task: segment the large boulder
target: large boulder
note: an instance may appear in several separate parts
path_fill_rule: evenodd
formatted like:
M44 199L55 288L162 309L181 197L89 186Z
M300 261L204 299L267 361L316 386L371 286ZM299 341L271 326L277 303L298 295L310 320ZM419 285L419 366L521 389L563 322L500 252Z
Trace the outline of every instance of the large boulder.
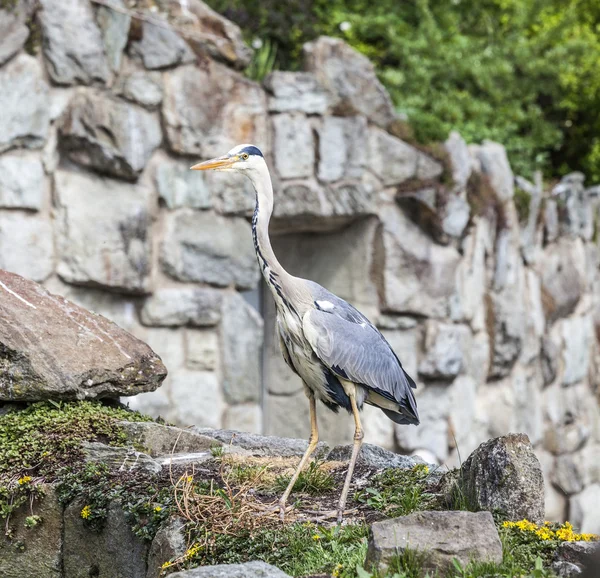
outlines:
M132 43L130 47L130 54L140 57L146 69L159 69L176 66L182 64L193 62L196 57L185 41L167 24L155 24L147 21L142 23L141 34L141 39Z
M363 115L379 126L385 127L394 120L395 114L391 98L377 77L374 67L367 57L357 52L342 40L323 36L303 46L305 70L312 73L329 94L331 108L335 114L343 116Z
M43 48L48 67L48 71L53 81L63 85L86 84L106 84L110 78L110 70L104 49L104 44L100 30L95 21L91 3L87 1L75 0L41 0L41 11L39 16L43 37Z
M59 296L53 295L37 284L12 273L0 271L0 320L0 400L81 399L135 394L156 389L167 374L161 359L146 345L102 316L91 313Z
M371 527L365 566L382 574L386 572L395 558L409 550L416 550L422 558L422 569L445 572L452 570L455 558L464 566L473 561L501 563L502 559L502 546L491 513L487 512L443 511L424 511L397 518L374 523Z
M527 436L523 434L510 434L484 442L471 454L461 467L456 477L457 488L470 506L478 509L502 512L508 520L516 521L526 519L541 524L544 519L544 482L541 467Z
M25 54L20 54L0 69L0 84L3 88L0 92L0 109L2 113L0 117L0 152L15 147L39 148L43 145L48 135L50 118L48 103L49 88L44 79L41 64L34 58Z
M160 145L162 138L160 123L158 116L138 106L83 89L73 98L60 127L61 145L73 161L102 173L129 180L135 180L146 165L153 151Z

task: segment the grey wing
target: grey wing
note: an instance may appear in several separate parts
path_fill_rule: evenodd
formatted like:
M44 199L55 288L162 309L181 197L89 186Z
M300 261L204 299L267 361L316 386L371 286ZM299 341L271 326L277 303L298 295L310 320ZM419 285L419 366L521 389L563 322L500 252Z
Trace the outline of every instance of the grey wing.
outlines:
M333 299L331 293L327 301L334 304L329 311L311 309L303 317L303 329L305 336L316 354L336 375L365 387L374 394L373 400L380 396L389 402L397 403L397 409L390 411L389 405L381 407L388 416L399 423L419 423L418 413L412 387L414 383L405 372L396 356L382 334L356 310L339 298ZM401 416L389 415L397 411ZM315 301L317 308L320 301ZM346 310L341 304L351 309Z
M298 373L294 365L292 360L287 346L283 335L281 326L278 319L277 324L277 333L279 341L280 350L284 359L286 363L296 374Z

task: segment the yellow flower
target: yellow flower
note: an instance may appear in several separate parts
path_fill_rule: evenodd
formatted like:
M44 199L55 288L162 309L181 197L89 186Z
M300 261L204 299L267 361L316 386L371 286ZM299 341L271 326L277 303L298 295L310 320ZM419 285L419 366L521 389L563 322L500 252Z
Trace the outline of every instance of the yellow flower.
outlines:
M24 476L19 479L18 482L19 485L24 485L28 483L32 480L32 477L30 476Z
M321 536L317 534L314 534L312 537L313 540L316 541L320 540L321 538Z
M162 570L169 568L172 564L172 563L167 561L162 564L161 569L164 569Z
M92 511L90 506L88 505L87 505L82 509L80 514L83 519L88 519L91 515Z
M193 545L185 552L185 558L190 558L194 556L199 553L201 549L201 544L197 543Z
M154 512L158 513L162 511L162 507L158 506L154 508Z
M337 578L340 574L340 572L343 568L343 565L339 563L338 563L332 572L332 576Z

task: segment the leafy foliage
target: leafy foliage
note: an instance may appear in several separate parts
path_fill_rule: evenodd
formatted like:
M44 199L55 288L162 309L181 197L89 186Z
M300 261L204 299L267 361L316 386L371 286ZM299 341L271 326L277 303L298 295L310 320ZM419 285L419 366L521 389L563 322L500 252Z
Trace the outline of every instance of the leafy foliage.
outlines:
M210 5L242 26L249 40L256 38L271 42L277 49L279 67L293 69L300 67L302 43L323 34L340 36L374 61L381 79L390 92L398 111L406 115L419 141L444 140L450 130L457 129L470 142L492 139L505 144L515 171L528 177L538 167L559 175L571 170L583 170L593 180L600 179L600 5L593 0L457 0L451 2L383 0L375 3L364 0L299 0L283 3L272 0L209 0Z

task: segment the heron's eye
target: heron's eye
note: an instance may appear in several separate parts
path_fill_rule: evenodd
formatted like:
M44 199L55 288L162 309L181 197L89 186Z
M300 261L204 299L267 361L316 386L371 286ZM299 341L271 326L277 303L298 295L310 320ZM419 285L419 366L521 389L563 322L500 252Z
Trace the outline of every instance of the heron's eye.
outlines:
M242 153L241 157L243 160L247 160L249 157L250 156L246 153Z

